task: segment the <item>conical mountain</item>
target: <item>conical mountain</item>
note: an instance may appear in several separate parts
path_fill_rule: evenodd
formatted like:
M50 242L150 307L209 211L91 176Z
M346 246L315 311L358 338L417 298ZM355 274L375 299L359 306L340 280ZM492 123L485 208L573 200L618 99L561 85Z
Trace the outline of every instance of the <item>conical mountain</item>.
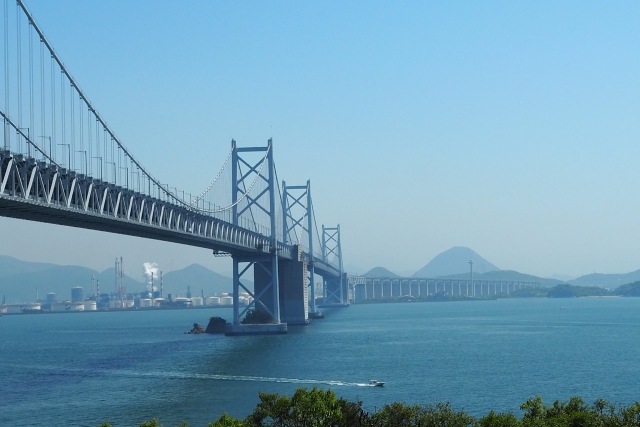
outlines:
M395 278L399 276L383 267L376 267L363 274L364 277L389 278Z
M452 275L469 272L470 268L469 261L473 259L473 268L474 272L483 273L500 270L500 269L482 257L470 248L464 247L454 247L441 253L435 257L427 264L413 275L415 277L428 278Z

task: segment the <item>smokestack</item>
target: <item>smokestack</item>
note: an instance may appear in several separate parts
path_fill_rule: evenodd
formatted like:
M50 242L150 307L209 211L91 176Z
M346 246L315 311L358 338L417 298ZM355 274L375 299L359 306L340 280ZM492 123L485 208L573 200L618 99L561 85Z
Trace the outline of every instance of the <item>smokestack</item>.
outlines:
M163 275L161 270L160 272L160 282L161 280L160 287L160 298L163 298Z
M152 297L153 299L154 287L154 274L155 273L151 272L151 291Z

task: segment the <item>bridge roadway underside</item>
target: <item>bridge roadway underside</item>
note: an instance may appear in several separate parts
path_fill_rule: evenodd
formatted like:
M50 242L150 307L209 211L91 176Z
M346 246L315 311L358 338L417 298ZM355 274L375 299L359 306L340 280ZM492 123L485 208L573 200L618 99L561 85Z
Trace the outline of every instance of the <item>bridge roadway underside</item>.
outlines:
M211 237L136 221L132 221L89 211L83 211L54 204L47 204L4 195L0 195L0 216L31 221L106 232L169 242L192 246L244 256L266 255L264 251L235 244L226 240L217 240ZM315 259L315 272L326 278L336 278L340 276L338 270L330 264ZM279 258L284 261L296 258L298 263L307 255L302 252L298 254L293 254L288 251L279 251ZM287 271L289 267L283 264L283 271ZM306 275L307 263L305 260L304 269ZM283 277L284 281L291 282L291 278L287 279ZM286 273L290 277L295 273Z
M0 216L18 219L73 227L157 240L181 244L234 254L242 256L253 256L265 253L257 249L253 249L227 241L220 241L213 238L192 233L115 217L53 204L47 204L8 196L0 195ZM314 264L316 273L324 277L334 278L339 276L338 270L330 264L316 260ZM292 254L280 252L278 257L286 259L292 258Z
M241 254L254 254L259 253L257 249L251 252L248 248L225 241L218 242L211 238L177 230L160 227L153 225L130 221L110 216L102 215L87 211L81 211L52 204L46 204L30 201L20 198L15 199L0 195L0 216L60 225L132 236L164 241L226 252L231 252Z

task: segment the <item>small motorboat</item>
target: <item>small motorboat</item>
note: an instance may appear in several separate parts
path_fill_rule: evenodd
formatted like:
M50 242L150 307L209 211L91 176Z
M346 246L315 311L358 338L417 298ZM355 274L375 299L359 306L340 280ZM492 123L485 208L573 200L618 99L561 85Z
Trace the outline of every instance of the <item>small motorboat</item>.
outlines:
M369 385L371 386L380 387L384 386L385 382L381 382L376 380L369 380Z

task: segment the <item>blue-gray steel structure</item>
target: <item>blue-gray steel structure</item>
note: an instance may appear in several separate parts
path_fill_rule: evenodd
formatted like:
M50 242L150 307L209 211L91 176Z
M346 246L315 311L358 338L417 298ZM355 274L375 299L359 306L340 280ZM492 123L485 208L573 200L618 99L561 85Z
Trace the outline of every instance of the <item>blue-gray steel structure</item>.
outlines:
M311 185L309 179L305 185L288 185L283 180L283 195L282 199L283 207L283 227L284 233L283 240L285 244L295 238L301 245L306 236L309 253L315 255L308 258L308 270L309 302L309 312L312 317L319 315L316 305L315 290L315 277L314 258L323 256L314 252L314 236L313 232L315 223L313 215L313 211L311 195Z
M340 234L340 224L335 227L328 227L322 226L322 258L327 260L333 257L337 260L339 272L339 276L323 277L324 301L323 306L343 306L349 304L347 287L348 283L346 275L343 270L341 241Z
M299 247L287 238L288 232L301 223L289 214L287 186L284 195L280 195L277 186L272 139L263 147L239 147L233 140L230 154L215 180L204 192L195 198L163 183L148 172L108 126L63 64L21 0L16 3L17 22L13 41L8 23L8 0L4 0L4 68L1 73L5 82L4 105L0 110L4 125L3 144L0 148L0 216L143 237L210 249L219 255L230 255L233 259L234 325L238 325L241 317L238 295L242 289L255 298L251 307L266 310L273 318L274 325L280 324L278 260L299 260ZM311 272L342 280L342 252L331 250L330 255L339 255L340 260L313 252L313 243L310 183L306 182L306 201L308 241L302 256L309 264ZM272 303L266 302L242 284L241 278L251 267L267 269L272 281L260 292L272 294ZM231 185L216 186L230 159ZM33 54L36 44L40 51L39 58ZM15 51L7 48L15 41ZM34 83L38 74L40 85ZM61 156L55 147L61 147ZM257 153L258 159L249 159Z

